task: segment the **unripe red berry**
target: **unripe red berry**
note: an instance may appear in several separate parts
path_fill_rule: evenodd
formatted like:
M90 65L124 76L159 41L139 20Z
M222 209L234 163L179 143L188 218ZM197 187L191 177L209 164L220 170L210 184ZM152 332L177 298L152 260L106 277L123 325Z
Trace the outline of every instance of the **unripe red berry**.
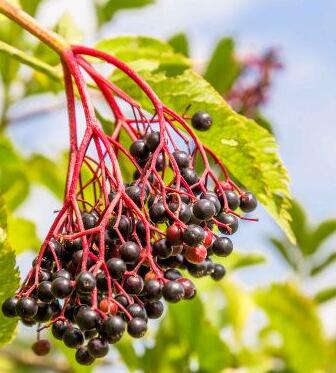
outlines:
M200 246L192 247L187 247L185 251L185 258L190 262L194 264L202 263L205 259L207 255L207 251L205 247L202 245L198 245Z

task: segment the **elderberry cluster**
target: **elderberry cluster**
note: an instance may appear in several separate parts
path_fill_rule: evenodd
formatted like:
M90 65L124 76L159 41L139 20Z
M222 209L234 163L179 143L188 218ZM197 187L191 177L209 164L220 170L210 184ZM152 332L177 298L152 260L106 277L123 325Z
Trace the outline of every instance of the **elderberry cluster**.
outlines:
M8 317L19 317L24 324L30 326L37 324L39 332L45 327L50 327L54 337L63 341L67 347L76 349L75 357L79 364L90 365L97 358L105 356L109 350L109 345L118 342L125 332L137 339L146 333L148 319L157 319L164 313L164 301L173 303L194 298L197 290L187 274L197 278L207 275L218 282L225 274L225 267L212 261L214 257L227 257L234 250L230 236L238 230L239 216L235 211L252 212L258 204L252 193L242 191L227 180L212 185L200 177L194 167L195 153L178 149L171 151L160 133L148 128L130 145L129 152L136 166L132 182L117 190L109 190L108 206L81 210L81 220L84 230L80 230L79 220L74 214L65 224L62 232L48 240L46 247L34 261L32 270L18 294L6 300L2 306L2 313ZM209 114L199 111L191 118L192 125L199 130L206 130L211 126L212 120ZM49 352L50 346L48 340L40 339L32 347L39 356ZM175 174L170 182L164 181L164 173L169 171ZM105 225L106 210L111 212ZM68 238L78 234L77 238Z

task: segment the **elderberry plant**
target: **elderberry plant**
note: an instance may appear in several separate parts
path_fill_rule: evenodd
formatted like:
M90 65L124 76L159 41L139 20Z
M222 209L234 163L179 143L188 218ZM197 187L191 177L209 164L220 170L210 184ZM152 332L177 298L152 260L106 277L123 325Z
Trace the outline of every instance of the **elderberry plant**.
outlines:
M210 149L202 144L192 128L206 132L213 124L211 114L204 111L195 112L191 117L177 113L164 104L149 85L130 67L112 55L95 49L74 45L60 53L64 73L70 134L70 154L63 206L58 213L28 274L17 293L2 303L2 313L8 317L19 317L24 324L30 326L38 324L38 339L33 346L33 351L40 356L50 351L49 341L39 338L39 333L49 327L54 337L63 341L67 347L75 349L78 363L88 365L107 354L110 344L118 342L126 331L134 338L140 338L146 333L148 319L158 319L164 312L164 301L173 303L191 299L196 295L196 289L190 277L209 276L218 282L225 276L225 267L215 262L215 257L227 257L234 250L230 237L238 230L240 220L255 220L237 212L252 212L257 206L257 200L253 194L240 188L232 179L219 157ZM142 91L152 103L152 109L145 111L135 99L100 73L92 60L107 64L127 75ZM97 117L88 86L89 81L94 83L110 109L114 126L112 134L105 134ZM79 94L81 105L85 115L85 131L82 137L78 136L78 120L75 103L75 91ZM120 165L121 155L134 167L133 181L125 183ZM119 139L126 135L131 145L126 148ZM91 176L84 180L84 173Z

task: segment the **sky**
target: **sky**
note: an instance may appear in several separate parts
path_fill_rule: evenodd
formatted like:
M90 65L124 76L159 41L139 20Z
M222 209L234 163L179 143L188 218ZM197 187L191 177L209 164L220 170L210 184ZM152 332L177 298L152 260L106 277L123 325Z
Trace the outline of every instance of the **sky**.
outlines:
M335 103L336 91L335 79L336 75L336 27L334 18L336 13L336 2L332 0L316 1L308 0L196 0L158 0L155 5L135 11L120 12L100 33L100 37L106 38L121 34L141 34L167 38L177 32L186 32L191 42L192 57L202 61L206 59L218 40L224 36L234 36L239 51L261 51L271 46L279 47L286 68L277 76L271 95L271 99L264 111L273 124L280 147L280 152L291 177L291 188L295 197L303 203L313 224L336 215L335 189L336 185L335 141L336 137L336 107ZM278 255L273 252L266 237L282 234L260 207L257 212L261 222L244 224L243 228L234 240L239 250L261 250L269 259L268 265L240 272L238 280L249 286L286 278L287 272ZM11 136L24 152L41 151L53 156L64 147L67 132L65 114L63 110L37 118L34 122L13 126ZM85 36L88 43L93 43L91 34L94 29L90 9L91 2L87 0L50 0L38 14L42 22L49 26L67 9L74 17L76 22L86 30ZM48 193L40 189L35 189L27 204L21 208L21 213L38 221L41 235L45 233L52 218L50 212L59 204ZM336 303L322 309L326 327L332 332L336 332L336 321L333 313ZM330 272L313 285L317 287L336 282L336 274ZM33 131L38 134L28 145L26 138ZM26 106L30 107L35 103L29 102ZM335 239L328 247L335 244Z

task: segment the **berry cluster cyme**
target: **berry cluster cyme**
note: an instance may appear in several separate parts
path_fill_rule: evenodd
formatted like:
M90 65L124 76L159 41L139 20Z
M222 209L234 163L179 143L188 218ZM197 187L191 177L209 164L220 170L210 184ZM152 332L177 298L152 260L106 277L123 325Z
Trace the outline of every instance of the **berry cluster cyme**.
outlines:
M37 324L39 340L33 344L33 351L39 355L49 353L50 345L47 339L40 339L40 331L49 327L54 337L63 341L67 347L75 349L76 361L87 366L108 353L110 344L118 342L126 332L135 339L144 336L147 330L148 319L157 319L163 314L165 302L175 302L192 299L196 293L195 286L189 277L209 276L218 282L225 274L225 267L215 262L215 257L226 257L233 251L233 245L230 236L238 230L240 219L255 220L240 215L256 209L257 201L253 194L242 190L233 182L223 164L212 151L200 143L192 128L203 131L208 130L213 124L209 113L197 111L191 118L180 116L163 104L143 79L119 60L103 52L75 45L63 58L70 131L70 156L64 203L57 215L33 265L17 294L5 301L2 306L3 314L9 317L19 317L24 324L31 326ZM131 97L97 71L85 56L97 58L121 70L147 95L153 106L151 113L146 111ZM112 112L114 127L110 136L105 133L97 120L83 72L95 83ZM86 131L80 139L77 133L77 120L74 93L74 85L78 90L85 117ZM132 169L130 177L121 166L121 161ZM128 138L127 147L121 140L121 134Z

